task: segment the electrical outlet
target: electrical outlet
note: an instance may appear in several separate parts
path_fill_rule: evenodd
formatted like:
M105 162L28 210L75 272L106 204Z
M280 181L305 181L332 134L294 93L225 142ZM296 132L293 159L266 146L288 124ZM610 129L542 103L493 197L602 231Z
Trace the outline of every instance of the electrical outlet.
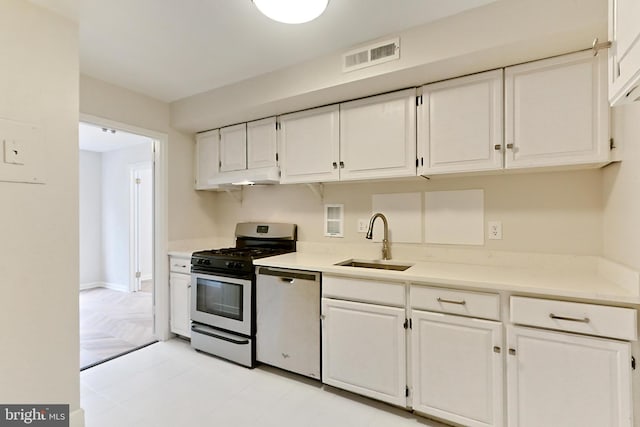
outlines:
M488 234L489 234L488 238L491 240L502 240L502 225L501 221L489 221L488 224Z
M366 219L358 219L357 225L357 229L358 233L366 233L368 229L368 220Z

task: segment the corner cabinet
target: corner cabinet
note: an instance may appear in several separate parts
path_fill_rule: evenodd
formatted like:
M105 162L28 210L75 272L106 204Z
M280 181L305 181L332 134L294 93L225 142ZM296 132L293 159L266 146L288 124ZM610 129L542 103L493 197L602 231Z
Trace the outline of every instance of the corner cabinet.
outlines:
M508 373L509 427L561 426L566 427L600 427L605 426L632 427L630 344L614 340L518 327L510 327L508 331Z
M339 105L331 105L326 107L322 107L284 115L278 117L279 125L278 137L279 157L281 168L281 183L305 183L338 181L340 177L338 166L340 141L339 137Z
M502 151L503 137L503 71L500 69L466 77L458 78L424 86L418 104L418 175L428 175L442 173L483 171L490 170L499 170L503 168L503 155Z
M609 135L609 111L607 99L606 68L606 59L604 55L593 56L591 50L505 68L505 165L506 169L591 164L604 164L610 160Z
M384 178L416 176L416 123L415 88L357 100L340 104L340 180L358 180Z
M636 0L609 0L609 40L613 41L609 52L609 100L612 106L620 105L640 99L640 3Z
M195 167L195 190L204 190L217 188L217 186L213 186L208 183L210 179L214 178L218 174L219 160L219 153L218 149L219 139L219 131L218 129L198 134L197 133L196 140Z
M403 407L406 407L406 319L404 303L405 288L403 284L390 283L337 277L325 276L323 280L322 317L322 381L326 384ZM387 305L399 302L401 306ZM356 299L361 301L350 301L346 299Z
M628 340L637 340L637 314L635 309L570 302L511 296L510 301L511 323L516 325L507 327L507 372L508 426L513 427L532 427L553 425L567 427L599 427L604 426L633 427L632 386L632 367L631 344Z

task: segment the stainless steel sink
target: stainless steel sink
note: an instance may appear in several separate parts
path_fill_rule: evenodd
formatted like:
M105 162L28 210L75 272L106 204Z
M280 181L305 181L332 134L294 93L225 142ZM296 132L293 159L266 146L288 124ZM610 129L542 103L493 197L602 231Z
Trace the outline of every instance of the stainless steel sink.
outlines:
M404 271L411 267L413 264L394 263L390 261L376 260L364 260L350 259L333 265L340 266L344 266L361 268L378 269L400 271Z

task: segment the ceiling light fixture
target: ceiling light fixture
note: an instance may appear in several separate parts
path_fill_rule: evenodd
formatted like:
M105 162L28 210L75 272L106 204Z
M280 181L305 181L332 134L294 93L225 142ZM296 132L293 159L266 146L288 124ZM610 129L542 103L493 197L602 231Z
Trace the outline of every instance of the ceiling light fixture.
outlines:
M271 19L282 23L293 24L298 24L312 21L321 15L327 7L329 0L252 0L258 10Z

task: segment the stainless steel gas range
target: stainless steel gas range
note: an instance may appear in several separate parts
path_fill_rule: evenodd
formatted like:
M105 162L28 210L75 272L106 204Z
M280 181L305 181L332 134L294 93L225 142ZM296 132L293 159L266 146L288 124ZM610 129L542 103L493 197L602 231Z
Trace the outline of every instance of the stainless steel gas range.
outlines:
M293 224L247 222L237 224L235 233L237 246L230 248L194 252L191 261L192 283L191 316L192 324L191 345L196 349L253 368L256 360L256 344L255 269L253 263L254 259L295 251L297 238L297 226Z

